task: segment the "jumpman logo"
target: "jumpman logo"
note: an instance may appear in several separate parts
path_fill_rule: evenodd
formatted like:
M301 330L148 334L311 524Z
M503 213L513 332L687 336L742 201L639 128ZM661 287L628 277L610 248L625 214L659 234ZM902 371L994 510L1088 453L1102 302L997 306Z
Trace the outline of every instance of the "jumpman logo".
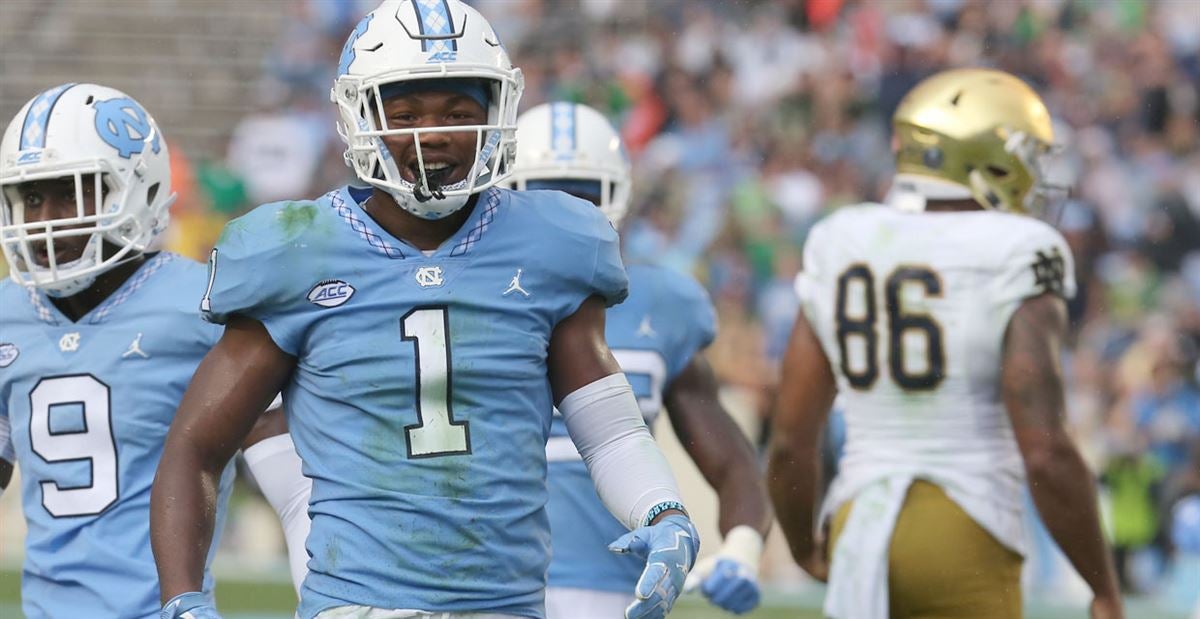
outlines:
M653 328L651 324L651 318L649 314L646 314L643 318L637 330L636 335L639 337L653 338L657 337L657 333Z
M527 297L532 295L521 286L520 279L523 269L518 268L508 287L502 296L506 296L514 292L518 292Z
M140 344L143 334L139 332L129 347L127 351L122 354L122 358L127 358L135 354L140 356L143 358L149 358L149 355L140 349Z

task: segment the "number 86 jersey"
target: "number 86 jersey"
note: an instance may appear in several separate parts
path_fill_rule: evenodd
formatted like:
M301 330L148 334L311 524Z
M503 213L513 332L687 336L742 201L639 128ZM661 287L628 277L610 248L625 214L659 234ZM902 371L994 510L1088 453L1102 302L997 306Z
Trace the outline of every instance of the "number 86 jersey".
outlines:
M1009 319L1022 301L1047 292L1072 297L1075 286L1071 254L1062 236L1050 226L1031 217L995 211L913 213L882 205L867 204L840 209L813 228L804 248L803 271L795 282L805 316L815 330L836 377L847 426L847 442L837 478L827 497L824 512L829 513L867 486L891 475L905 475L932 480L997 539L1017 552L1021 552L1024 470L999 390L1003 342Z
M200 361L220 336L220 329L202 321L195 310L206 275L202 264L161 252L148 260L107 300L74 323L60 313L42 293L30 291L10 281L0 282L0 418L8 418L12 453L0 444L0 457L15 462L20 475L22 506L28 529L22 579L23 613L32 619L51 617L156 617L161 607L157 576L149 538L150 491L166 435L184 391ZM220 517L232 478L228 473L222 480ZM206 573L206 592L213 584Z

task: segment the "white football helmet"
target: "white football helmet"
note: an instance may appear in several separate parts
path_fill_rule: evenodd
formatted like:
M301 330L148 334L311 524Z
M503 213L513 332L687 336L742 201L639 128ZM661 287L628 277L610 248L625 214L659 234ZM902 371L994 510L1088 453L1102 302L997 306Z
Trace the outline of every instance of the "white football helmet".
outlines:
M376 10L366 16L351 33L343 49L331 98L341 113L337 129L347 145L344 159L362 181L388 192L402 208L424 219L441 219L463 207L471 195L491 187L508 175L515 153L516 112L524 81L520 70L514 68L490 25L477 11L457 0L385 0ZM486 125L453 126L390 130L383 116L381 87L399 83L433 79L462 81L486 85L488 120ZM421 133L474 132L477 137L476 159L466 178L460 182L431 188L420 146ZM419 169L418 183L404 181L382 138L395 135L410 135L415 140Z
M598 205L616 228L627 212L631 189L630 164L618 132L600 112L583 104L556 102L536 106L520 116L517 125L518 143L516 161L509 184L513 189L559 189L578 195L591 195L598 198Z
M99 274L147 250L154 239L166 228L175 194L171 191L168 147L151 115L136 101L119 90L93 84L65 84L47 90L30 100L9 124L0 143L0 246L10 266L10 276L21 285L40 288L52 296L69 296L89 287ZM37 222L25 221L25 206L16 186L22 183L51 179L74 179L76 216ZM56 263L54 241L73 236L89 236L82 256L65 264ZM50 265L42 267L35 262L33 245L45 243ZM85 178L94 184L95 208L88 212L83 192ZM105 240L119 250L106 256L102 246Z

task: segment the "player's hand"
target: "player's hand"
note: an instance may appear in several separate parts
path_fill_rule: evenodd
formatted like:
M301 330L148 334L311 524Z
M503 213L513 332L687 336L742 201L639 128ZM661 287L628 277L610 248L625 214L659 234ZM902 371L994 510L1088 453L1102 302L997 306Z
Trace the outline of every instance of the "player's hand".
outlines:
M699 537L690 520L685 516L673 513L653 525L639 528L620 537L609 546L610 551L620 554L633 554L646 559L646 566L636 586L634 602L627 607L625 614L626 619L662 619L667 615L681 591L688 572L694 564L699 547Z
M820 528L815 549L807 561L801 563L801 567L813 578L823 583L828 583L831 555L829 545L831 525L830 520L825 520Z
M689 592L698 587L703 595L713 604L729 612L740 614L748 612L756 607L760 603L761 592L757 582L756 571L749 566L731 558L727 558L714 555L702 560L688 576L684 589Z
M797 562L800 567L813 578L823 583L828 581L829 569L829 564L823 548L818 547L805 559Z
M174 597L165 604L160 614L160 619L221 619L215 608L210 604L208 598L201 592L187 592Z
M761 534L749 526L741 525L730 530L719 552L700 561L689 574L683 590L689 592L699 588L702 594L713 604L727 611L738 614L746 613L758 606L762 595L757 580L757 567L762 551L763 542Z
M1115 595L1094 598L1090 608L1090 619L1124 619L1124 610L1119 596Z

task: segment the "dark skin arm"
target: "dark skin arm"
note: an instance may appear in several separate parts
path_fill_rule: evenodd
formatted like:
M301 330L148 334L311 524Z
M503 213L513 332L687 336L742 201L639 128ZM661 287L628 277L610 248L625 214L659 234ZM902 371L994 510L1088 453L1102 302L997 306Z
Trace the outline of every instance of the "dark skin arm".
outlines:
M288 433L288 427L283 407L267 411L260 416L242 444L242 449L244 450L265 439Z
M738 525L750 526L765 536L770 527L772 515L765 487L756 463L752 447L719 401L717 381L710 364L697 353L666 389L664 400L675 433L709 484L719 494L719 526L723 535Z
M798 316L784 357L781 383L772 418L772 436L769 448L768 485L781 527L788 542L794 560L814 578L825 582L828 575L828 565L823 546L826 541L815 536L815 522L822 492L821 439L837 390L830 364L811 325L802 312Z
M555 328L549 344L548 359L549 377L554 400L557 405L569 394L591 383L621 371L607 344L605 337L605 306L601 297L593 296L584 301L574 314L560 322ZM671 514L682 514L677 510L667 510L656 516L651 525Z
M13 464L0 458L0 489L6 489L11 481L12 473L14 469Z
M200 364L184 396L168 434L151 495L151 541L158 569L162 600L166 601L181 593L201 590L205 559L212 540L219 477L227 462L247 440L264 410L280 390L294 368L296 360L278 348L261 323L249 318L234 317L229 322L221 339Z
M1118 584L1110 553L1101 531L1093 478L1065 430L1063 381L1059 358L1067 323L1065 303L1056 296L1045 294L1024 302L1011 319L1005 336L1001 383L1002 395L1024 463L1033 500L1051 535L1094 593L1093 617L1121 617Z

